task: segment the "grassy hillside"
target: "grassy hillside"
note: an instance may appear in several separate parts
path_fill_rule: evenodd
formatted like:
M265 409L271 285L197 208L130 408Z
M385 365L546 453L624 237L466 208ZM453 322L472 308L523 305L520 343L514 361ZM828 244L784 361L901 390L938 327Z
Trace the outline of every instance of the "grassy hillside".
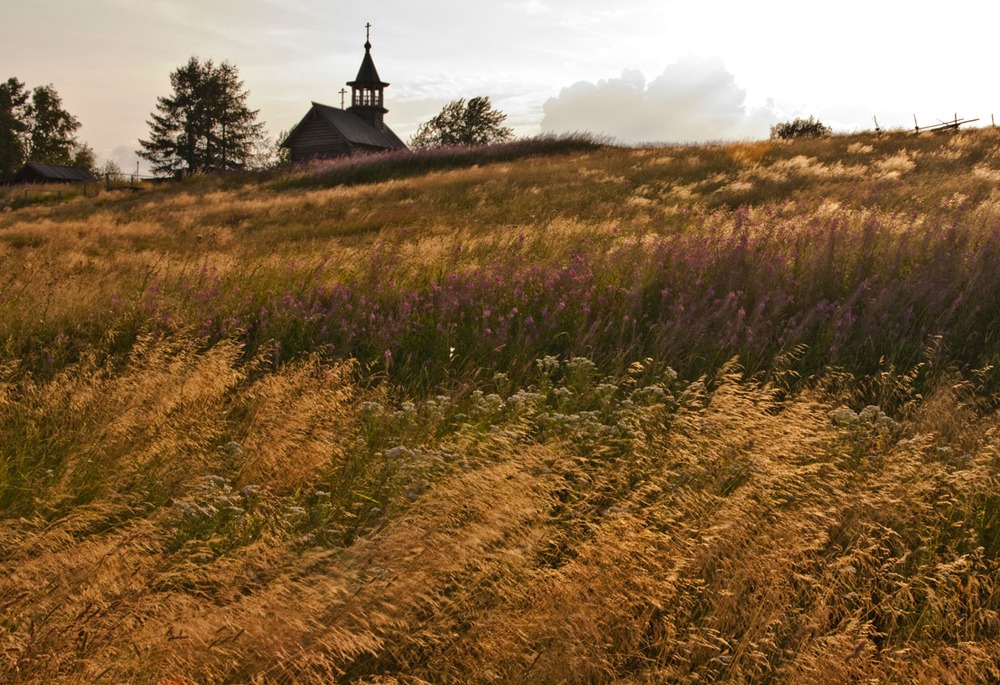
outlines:
M0 681L15 683L757 682L993 682L1000 678L1000 419L1000 134L986 129L947 136L861 135L795 142L623 150L580 140L536 141L483 150L342 162L260 177L197 178L160 188L0 210Z

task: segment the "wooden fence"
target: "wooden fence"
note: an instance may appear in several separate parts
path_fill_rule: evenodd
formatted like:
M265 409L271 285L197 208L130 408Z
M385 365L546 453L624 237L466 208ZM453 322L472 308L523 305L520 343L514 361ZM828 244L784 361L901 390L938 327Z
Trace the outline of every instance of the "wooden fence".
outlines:
M32 204L59 202L81 196L87 198L96 196L101 190L101 183L95 180L91 181L69 184L33 184L0 186L0 208L16 208Z
M137 174L114 174L106 173L104 176L104 184L105 190L141 190L146 184L153 183L159 183L164 181L164 177L145 176Z
M135 174L105 174L103 178L84 182L11 185L0 185L0 208L16 208L33 204L46 203L57 203L76 197L90 198L107 191L139 191L169 179Z

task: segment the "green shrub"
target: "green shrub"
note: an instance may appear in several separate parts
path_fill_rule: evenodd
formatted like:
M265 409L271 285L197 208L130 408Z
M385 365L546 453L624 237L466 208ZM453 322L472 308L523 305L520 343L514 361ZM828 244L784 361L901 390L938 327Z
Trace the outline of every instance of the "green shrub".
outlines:
M770 139L776 139L820 138L828 136L832 133L832 129L811 116L807 119L797 118L790 122L782 122L771 127L770 132Z

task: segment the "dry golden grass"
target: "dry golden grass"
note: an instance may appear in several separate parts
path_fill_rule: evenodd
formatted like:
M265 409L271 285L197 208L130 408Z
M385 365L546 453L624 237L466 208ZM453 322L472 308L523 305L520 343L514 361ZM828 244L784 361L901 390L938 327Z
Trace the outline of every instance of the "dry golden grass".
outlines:
M735 206L785 198L800 202L814 200L817 194L846 203L858 201L847 190L860 181L907 181L911 185L898 191L901 201L927 194L942 203L954 193L943 191L961 181L951 170L971 162L975 173L968 179L988 187L998 171L991 150L997 148L995 131L986 129L943 140L936 138L858 136L792 145L760 142L686 149L609 150L527 160L429 174L376 184L314 189L274 189L264 184L222 189L203 181L122 198L106 192L97 199L28 207L0 214L0 254L24 303L55 318L68 306L98 306L150 279L181 285L203 268L217 276L285 283L295 281L288 264L295 263L304 269L325 257L331 277L352 270L375 239L385 239L408 247L406 268L423 269L488 263L493 253L521 233L535 248L543 245L553 260L564 256L564 246L615 225L625 235L663 230L663 221L677 222L682 212L693 207ZM992 201L976 198L987 214ZM463 254L456 256L454 246L463 245ZM883 207L892 212L891 196ZM914 178L918 166L928 170ZM868 203L850 209L872 209Z
M911 423L882 430L876 423L835 424L829 399L808 394L780 402L773 391L725 371L708 393L694 385L678 395L677 410L654 404L633 414L634 435L621 457L570 439L531 439L516 425L497 424L486 435L462 428L449 449L466 458L441 470L423 471L430 454L411 456L408 468L433 475L416 500L394 494L389 513L346 547L312 544L290 517L295 493L328 481L359 435L353 403L359 394L339 370L306 363L254 379L233 370L231 349L205 355L182 354L170 362L149 353L121 380L55 381L38 391L32 412L82 415L103 446L101 492L56 521L10 520L4 523L3 650L7 682L255 682L376 682L376 674L413 678L402 682L515 682L814 681L988 682L998 676L996 541L985 545L975 535L983 500L996 501L997 417L978 414L962 385L946 384L926 400ZM180 503L229 486L205 484L205 473L233 472L234 498L244 484L262 485L243 517L257 519L258 531L221 527L180 540ZM162 505L128 503L142 474ZM232 436L242 440L238 449L219 451L213 443Z
M24 208L0 215L0 341L0 682L15 684L415 683L907 682L987 683L1000 681L1000 417L981 370L893 369L866 378L835 370L785 384L780 370L747 378L734 360L699 380L679 380L660 358L607 372L579 358L545 359L513 380L481 370L434 391L391 384L380 366L334 360L315 349L285 364L273 348L247 349L234 334L210 343L196 331L200 292L218 289L221 314L249 293L296 291L310 277L327 286L366 269L381 240L393 247L391 277L403 280L489 265L500 251L542 265L561 263L582 242L627 254L678 233L730 239L738 220L801 245L809 222L837 221L856 236L877 222L883 242L961 215L991 226L998 216L996 133L950 139L858 136L796 145L764 143L586 153L440 172L385 183L321 189L282 189L269 184L228 187L208 179L134 196ZM153 284L164 291L161 314L174 317L153 333L136 322ZM65 353L36 342L65 330L90 343ZM974 170L959 182L943 183L962 162ZM861 178L882 194L848 191Z

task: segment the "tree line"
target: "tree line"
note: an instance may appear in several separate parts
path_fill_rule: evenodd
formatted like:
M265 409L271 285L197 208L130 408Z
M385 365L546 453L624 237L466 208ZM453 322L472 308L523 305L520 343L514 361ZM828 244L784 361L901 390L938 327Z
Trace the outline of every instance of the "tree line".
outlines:
M138 156L148 161L155 175L174 176L271 167L287 161L287 152L279 149L285 133L271 141L258 117L259 111L248 108L249 94L233 63L193 58L170 74L171 94L159 98L148 122L149 136L139 140ZM0 84L0 181L11 178L27 161L79 167L96 172L94 151L75 137L81 123L63 108L62 100L51 84L28 89L24 83L13 77ZM494 108L486 96L451 101L436 116L421 124L410 141L411 147L420 148L460 145L483 145L513 139L513 129L504 125L506 114ZM831 129L812 117L779 124L771 128L771 139L829 136ZM111 161L105 169L118 168Z
M281 134L272 142L258 118L259 111L248 108L249 94L233 63L193 58L170 74L171 94L159 97L148 121L149 135L139 141L138 156L148 161L153 172L162 177L270 167L288 158L278 146L285 136ZM25 84L13 77L0 85L0 181L11 178L27 161L84 168L97 173L94 150L76 138L81 122L63 108L61 98L51 84L29 90ZM503 125L506 115L493 107L486 96L450 102L438 115L421 125L411 140L412 147L424 148L451 145L477 145L510 140L514 130ZM110 161L105 169L118 168Z
M63 107L62 101L52 84L40 86L30 89L17 78L12 77L0 84L0 180L11 177L28 161L93 169L96 160L93 150L87 145L77 140L76 133L81 125L78 119L67 112Z

